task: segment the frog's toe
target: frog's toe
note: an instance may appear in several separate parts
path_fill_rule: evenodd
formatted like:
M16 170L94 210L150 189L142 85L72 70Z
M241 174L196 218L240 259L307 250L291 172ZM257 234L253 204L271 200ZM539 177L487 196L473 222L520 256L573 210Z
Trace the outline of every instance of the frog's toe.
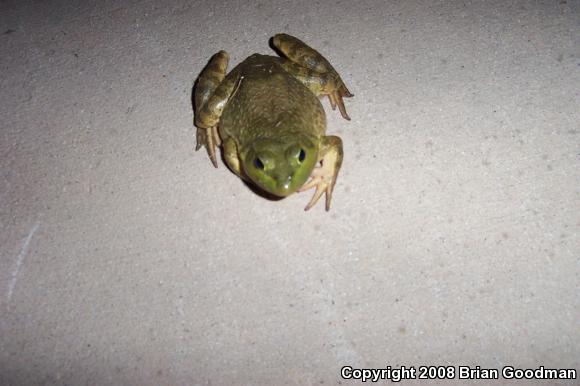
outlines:
M335 180L331 174L329 175L323 167L319 167L313 170L310 180L297 191L302 192L310 189L316 187L315 193L305 208L305 212L313 207L320 199L323 194L326 193L325 202L325 207L326 211L330 211L330 206Z
M351 120L347 113L343 100L343 97L351 97L355 96L343 85L340 85L342 86L328 93L328 95L332 109L335 110L337 105L340 112L344 119Z
M216 127L208 129L198 128L196 135L197 140L196 151L198 151L202 146L206 147L207 152L210 159L213 165L217 168L218 166L216 154L216 146L221 143Z

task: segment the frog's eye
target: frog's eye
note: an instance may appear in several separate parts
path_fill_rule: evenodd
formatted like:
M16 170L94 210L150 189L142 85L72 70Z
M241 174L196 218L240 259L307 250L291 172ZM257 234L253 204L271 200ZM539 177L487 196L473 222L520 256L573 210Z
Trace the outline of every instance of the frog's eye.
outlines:
M262 170L264 170L264 163L259 159L261 158L256 158L254 161L254 166L259 169Z
M306 154L304 150L302 149L300 149L300 154L299 152L298 158L299 162L303 162L305 160Z

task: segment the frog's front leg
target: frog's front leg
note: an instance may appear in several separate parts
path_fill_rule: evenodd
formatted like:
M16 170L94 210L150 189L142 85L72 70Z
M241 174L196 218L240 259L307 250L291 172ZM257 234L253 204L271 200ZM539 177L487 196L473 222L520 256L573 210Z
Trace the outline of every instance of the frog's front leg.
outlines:
M319 151L320 165L313 170L310 180L297 191L301 192L316 187L315 193L305 209L307 211L317 203L323 193L326 193L326 197L325 210L329 211L331 202L332 194L336 181L337 176L341 166L343 158L342 140L337 136L327 136L321 138L320 150Z
M239 158L237 145L232 137L228 137L223 141L223 145L224 157L229 168L237 175L241 178L245 179L241 167Z
M321 54L298 39L292 36L285 34L276 34L272 40L273 45L290 61L285 61L281 64L286 70L300 80L314 93L319 96L328 95L333 110L338 106L342 116L346 119L350 120L343 102L343 97L350 97L354 96L347 88L339 75L333 67Z
M234 73L230 73L226 78L226 73L229 57L225 51L221 51L214 55L199 77L195 93L195 120L194 122L197 127L197 143L196 150L199 150L202 146L206 147L210 160L217 169L217 161L215 149L221 142L217 128L217 126L226 103L239 85L240 77Z

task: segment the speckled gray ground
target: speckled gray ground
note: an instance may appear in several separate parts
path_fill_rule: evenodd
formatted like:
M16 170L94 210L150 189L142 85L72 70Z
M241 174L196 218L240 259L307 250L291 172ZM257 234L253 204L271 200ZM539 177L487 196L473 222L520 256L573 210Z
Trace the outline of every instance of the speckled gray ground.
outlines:
M580 98L579 5L577 1L398 1L205 2L147 1L0 1L0 244L0 384L135 385L261 385L356 384L339 378L341 366L365 367L451 365L578 368L580 356ZM253 52L269 53L268 38L281 30L297 35L327 56L356 96L347 102L351 123L329 110L329 132L343 136L346 157L329 214L320 206L304 214L310 192L272 203L256 195L222 165L216 171L203 152L196 153L190 96L194 79L213 53L226 48L235 64Z

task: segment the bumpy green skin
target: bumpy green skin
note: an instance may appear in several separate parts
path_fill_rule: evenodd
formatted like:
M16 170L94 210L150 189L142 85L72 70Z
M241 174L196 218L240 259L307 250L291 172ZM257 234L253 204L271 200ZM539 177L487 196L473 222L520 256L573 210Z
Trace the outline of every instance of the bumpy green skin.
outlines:
M236 67L232 72L240 74L241 79L223 111L219 124L219 133L221 138L233 137L244 174L257 185L268 192L278 196L284 197L294 192L306 182L318 160L318 149L326 128L326 117L320 101L314 94L295 78L291 76L281 67L279 58L255 54L248 58ZM264 165L263 169L256 166L256 158ZM301 149L305 152L304 160L299 160Z
M338 106L343 117L348 119L342 98L352 96L332 66L316 51L292 36L280 34L273 38L272 43L286 58L255 54L246 59L226 75L226 70L229 58L225 51L221 51L212 58L198 79L195 96L198 148L205 146L213 163L217 167L215 147L222 144L227 165L240 177L250 181L263 190L279 197L284 197L296 191L316 187L315 195L306 209L312 207L322 194L326 193L326 209L329 209L332 192L342 160L342 143L339 137L325 136L326 124L325 114L318 97L328 95L333 109Z

